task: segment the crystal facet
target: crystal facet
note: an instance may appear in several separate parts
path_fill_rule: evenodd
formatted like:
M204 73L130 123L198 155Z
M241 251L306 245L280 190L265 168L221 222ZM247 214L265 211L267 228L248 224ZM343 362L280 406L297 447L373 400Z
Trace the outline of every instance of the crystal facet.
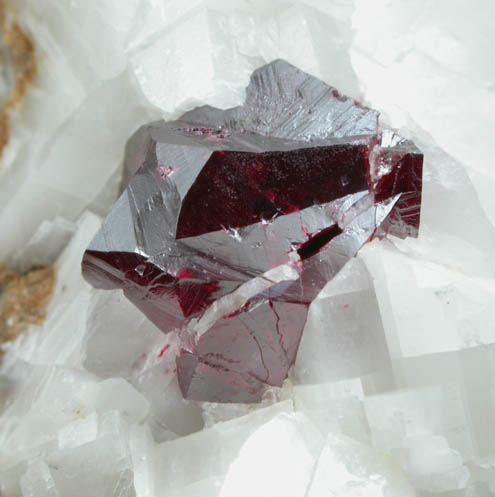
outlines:
M266 385L281 386L295 360L310 303L330 279L372 238L390 233L401 238L418 235L423 157L415 145L392 131L378 127L378 113L340 94L336 89L280 60L254 71L243 106L223 111L212 107L197 108L173 122L157 122L141 127L127 143L124 191L84 255L83 270L86 279L100 289L122 288L126 296L164 332L179 330L182 346L177 359L177 376L185 398L218 402L255 402L261 399Z

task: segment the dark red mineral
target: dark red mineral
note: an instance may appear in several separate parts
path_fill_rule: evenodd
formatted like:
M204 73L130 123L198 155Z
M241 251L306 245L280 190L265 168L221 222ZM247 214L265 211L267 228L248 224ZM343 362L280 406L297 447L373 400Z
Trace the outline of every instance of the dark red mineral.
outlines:
M129 141L126 152L126 187L83 257L83 272L88 281L98 288L122 288L127 297L164 332L179 330L183 349L177 359L177 375L185 398L217 402L259 402L266 385L280 386L294 363L309 305L323 287L364 244L377 235L417 236L421 198L422 155L411 142L378 127L378 113L342 96L334 89L283 61L276 61L254 72L244 106L224 111L209 107L195 109L174 122L158 122L142 127Z

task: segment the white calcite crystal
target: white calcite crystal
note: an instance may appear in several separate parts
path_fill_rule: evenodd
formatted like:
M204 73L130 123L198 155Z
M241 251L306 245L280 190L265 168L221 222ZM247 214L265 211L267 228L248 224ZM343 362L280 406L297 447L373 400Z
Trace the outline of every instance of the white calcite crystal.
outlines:
M382 453L343 435L330 432L319 457L312 483L309 489L308 497L318 497L328 495L339 497L359 497L363 496L383 497L387 496L402 497L411 497L415 495L414 489L391 459Z
M312 331L303 334L293 374L296 383L312 384L324 381L360 377L378 371L385 370L391 366L385 335L379 308L370 274L362 259L358 257L349 261L336 277L329 282L311 305L305 329Z
M10 136L0 161L0 259L20 271L55 263L56 283L45 321L5 345L0 370L0 494L7 497L275 497L495 497L495 181L491 148L495 112L494 1L312 0L98 0L16 0L14 17L35 46L37 74L20 105L9 114ZM209 104L224 108L241 104L251 71L280 57L382 113L383 122L414 141L425 154L420 231L418 239L387 238L365 246L324 289L311 306L297 360L282 388L269 388L259 404L218 404L183 400L176 378L177 334L164 335L118 292L94 290L80 277L81 256L118 195L126 139L144 123L161 118L172 119L198 105Z

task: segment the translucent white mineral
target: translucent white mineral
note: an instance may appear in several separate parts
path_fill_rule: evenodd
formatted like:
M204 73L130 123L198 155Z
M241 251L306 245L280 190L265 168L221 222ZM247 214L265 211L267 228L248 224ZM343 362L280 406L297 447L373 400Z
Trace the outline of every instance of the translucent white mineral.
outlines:
M405 497L411 497L416 494L412 486L390 458L380 452L343 435L335 434L330 432L320 454L311 486L308 493L308 497L318 497L328 495L339 497L363 497L367 496L378 497L384 496Z

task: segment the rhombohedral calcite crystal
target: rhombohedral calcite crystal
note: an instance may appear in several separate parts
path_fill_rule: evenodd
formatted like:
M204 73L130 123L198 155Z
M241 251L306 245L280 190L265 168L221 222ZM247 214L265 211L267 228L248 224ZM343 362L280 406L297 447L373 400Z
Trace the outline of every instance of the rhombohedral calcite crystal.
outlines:
M184 398L217 402L259 402L267 385L281 386L294 362L310 303L330 279L372 238L391 234L401 237L418 235L423 156L413 143L378 125L378 113L340 94L337 90L279 59L253 72L244 105L226 111L210 107L197 108L173 122L157 122L141 127L128 142L126 152L126 187L83 257L83 273L95 287L106 289L122 288L126 296L164 332L179 330L183 347L177 358L177 375Z

